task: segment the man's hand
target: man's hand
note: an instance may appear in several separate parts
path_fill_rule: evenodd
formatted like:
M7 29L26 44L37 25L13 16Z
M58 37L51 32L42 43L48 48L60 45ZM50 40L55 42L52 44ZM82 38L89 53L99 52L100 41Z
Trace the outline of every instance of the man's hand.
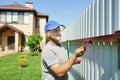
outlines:
M76 56L77 57L84 55L84 54L86 50L86 45L82 46L81 47L76 49L74 52L74 53Z

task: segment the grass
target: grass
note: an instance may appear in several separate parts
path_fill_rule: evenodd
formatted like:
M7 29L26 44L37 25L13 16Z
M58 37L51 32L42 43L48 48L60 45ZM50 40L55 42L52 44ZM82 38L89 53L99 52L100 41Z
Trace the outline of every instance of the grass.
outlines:
M5 55L7 56L0 57L0 80L41 80L41 72L40 57L40 52L38 55L32 56L31 54L27 53L14 53L16 54ZM26 55L26 57L27 67L23 68L20 67L19 60L19 56L22 54Z

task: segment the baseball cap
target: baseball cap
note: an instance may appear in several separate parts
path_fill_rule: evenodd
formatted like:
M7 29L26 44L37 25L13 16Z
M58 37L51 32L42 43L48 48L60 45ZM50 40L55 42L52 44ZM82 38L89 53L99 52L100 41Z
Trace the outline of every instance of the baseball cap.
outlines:
M56 22L57 21L50 20L52 21L48 21L45 26L45 32L47 32L49 30L56 29L54 28L60 27L61 27L61 26L65 28L65 26Z

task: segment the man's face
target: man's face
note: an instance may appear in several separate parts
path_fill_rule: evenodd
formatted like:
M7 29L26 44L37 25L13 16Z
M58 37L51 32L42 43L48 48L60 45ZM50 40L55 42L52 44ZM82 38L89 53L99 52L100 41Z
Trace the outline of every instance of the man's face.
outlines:
M57 41L61 41L61 32L59 27L56 28L48 31L47 30L46 35L52 40Z

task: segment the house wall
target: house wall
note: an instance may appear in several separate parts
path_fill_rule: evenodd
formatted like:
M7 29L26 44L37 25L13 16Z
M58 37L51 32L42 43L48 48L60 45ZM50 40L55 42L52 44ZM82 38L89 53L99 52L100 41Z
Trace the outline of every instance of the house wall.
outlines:
M41 24L40 25L40 31L41 29L40 34L43 38L43 39L40 44L41 48L42 48L45 46L46 42L46 37L44 29L45 25L47 21L45 18L41 18L40 21L40 23L43 23Z
M18 29L23 32L26 37L26 41L29 39L27 38L28 36L33 34L36 33L40 34L43 38L43 39L40 45L41 45L41 49L42 48L44 47L46 38L45 39L44 27L46 23L46 18L42 17L44 18L40 17L39 19L40 23L40 27L38 28L36 28L36 21L35 23L36 18L33 12L30 12L29 19L29 24L11 24L13 23L9 24L9 25L14 27ZM5 24L0 24L0 26L4 25ZM1 46L3 46L7 45L5 44L3 45ZM20 48L20 47L19 46L19 48Z
M33 26L35 26L34 23L34 17L32 12L30 12L29 19L29 24L18 24L12 23L14 24L10 23L9 25L13 26L18 29L24 32L25 35L29 35L33 34ZM0 26L4 25L4 23L2 24L0 24Z
M46 38L44 28L47 21L45 17L40 17L36 19L39 19L40 26L41 27L37 28L35 26L34 31L35 29L34 33L40 34L43 38L43 39L40 43L41 48L43 48L45 46L46 42Z

